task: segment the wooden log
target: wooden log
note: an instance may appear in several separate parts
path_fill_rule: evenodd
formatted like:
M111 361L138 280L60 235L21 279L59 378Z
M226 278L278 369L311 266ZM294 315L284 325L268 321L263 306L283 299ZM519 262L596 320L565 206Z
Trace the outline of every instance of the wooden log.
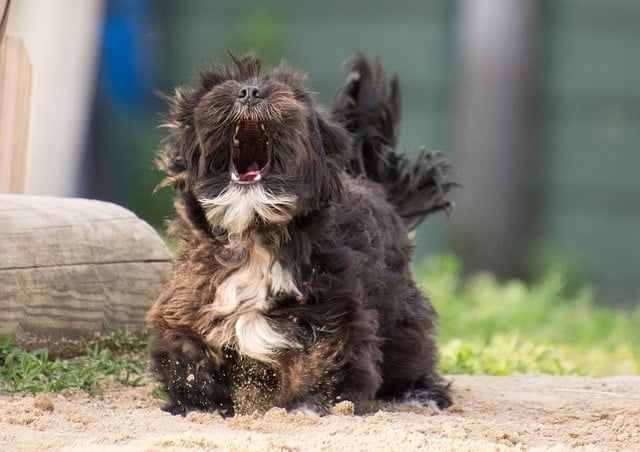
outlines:
M146 312L158 294L172 267L170 254L162 240L152 228L125 208L109 203L93 200L20 195L0 194L0 333L13 333L16 342L30 346L46 345L54 355L68 355L99 334L114 330L141 331Z

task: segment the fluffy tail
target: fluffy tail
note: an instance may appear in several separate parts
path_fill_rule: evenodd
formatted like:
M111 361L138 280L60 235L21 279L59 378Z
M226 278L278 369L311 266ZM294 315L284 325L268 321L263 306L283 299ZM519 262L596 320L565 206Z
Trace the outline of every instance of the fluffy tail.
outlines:
M379 61L371 63L360 54L345 63L348 74L346 81L336 94L332 110L332 117L346 126L353 136L354 140L353 152L349 170L355 177L362 175L382 185L387 193L387 197L409 228L413 229L430 213L442 210L450 212L454 203L445 199L445 195L455 184L447 180L450 167L438 153L422 151L414 161L403 153L396 152L398 125L400 118L400 92L397 79L394 77L388 85L383 68Z

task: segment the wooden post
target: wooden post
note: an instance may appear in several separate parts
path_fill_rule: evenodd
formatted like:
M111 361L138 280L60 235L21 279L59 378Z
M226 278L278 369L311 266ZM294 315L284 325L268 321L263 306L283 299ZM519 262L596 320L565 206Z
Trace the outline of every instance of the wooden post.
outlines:
M503 277L521 276L535 211L534 186L534 146L533 101L535 0L466 0L461 3L460 46L456 92L455 147L454 163L457 179L464 187L453 194L457 207L452 219L455 232L453 244L469 270L485 269L492 271Z
M20 39L5 35L8 20L10 0L0 0L0 192L21 193L24 189L25 166L30 105L31 77L31 65L25 47Z

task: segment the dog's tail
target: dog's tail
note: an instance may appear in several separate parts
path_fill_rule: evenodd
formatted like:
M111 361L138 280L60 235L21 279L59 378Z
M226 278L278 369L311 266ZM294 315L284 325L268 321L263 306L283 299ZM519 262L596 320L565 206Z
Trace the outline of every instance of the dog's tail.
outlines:
M410 229L414 228L430 213L443 210L449 213L453 206L452 202L445 199L445 195L455 184L448 180L449 166L439 153L422 151L414 161L403 153L396 152L400 114L400 92L397 79L394 77L388 85L383 68L379 61L372 63L360 54L345 63L348 74L346 81L336 94L332 109L332 117L346 127L354 138L353 151L349 168L350 173L356 177L362 175L384 186L388 199Z

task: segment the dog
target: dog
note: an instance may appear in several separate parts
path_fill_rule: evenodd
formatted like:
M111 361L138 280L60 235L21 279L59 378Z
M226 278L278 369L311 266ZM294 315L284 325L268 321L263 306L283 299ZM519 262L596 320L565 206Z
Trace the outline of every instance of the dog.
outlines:
M400 110L400 94L396 78L388 84L381 64L359 55L347 62L347 79L337 92L330 115L319 108L305 85L307 77L284 62L264 74L257 56L232 57L232 67L216 66L202 72L195 86L177 88L169 98L168 135L159 153L159 167L168 175L161 185L172 185L177 193L175 204L179 217L169 229L182 240L183 248L172 275L147 317L153 329L150 347L152 369L168 394L167 412L184 415L191 410L216 411L225 416L277 407L323 415L336 403L347 399L357 407L370 400L382 399L417 403L443 409L451 404L450 388L436 370L437 352L434 340L437 313L413 281L409 266L413 247L407 234L429 213L452 208L444 196L454 184L448 180L449 166L439 155L422 153L415 161L395 151Z

